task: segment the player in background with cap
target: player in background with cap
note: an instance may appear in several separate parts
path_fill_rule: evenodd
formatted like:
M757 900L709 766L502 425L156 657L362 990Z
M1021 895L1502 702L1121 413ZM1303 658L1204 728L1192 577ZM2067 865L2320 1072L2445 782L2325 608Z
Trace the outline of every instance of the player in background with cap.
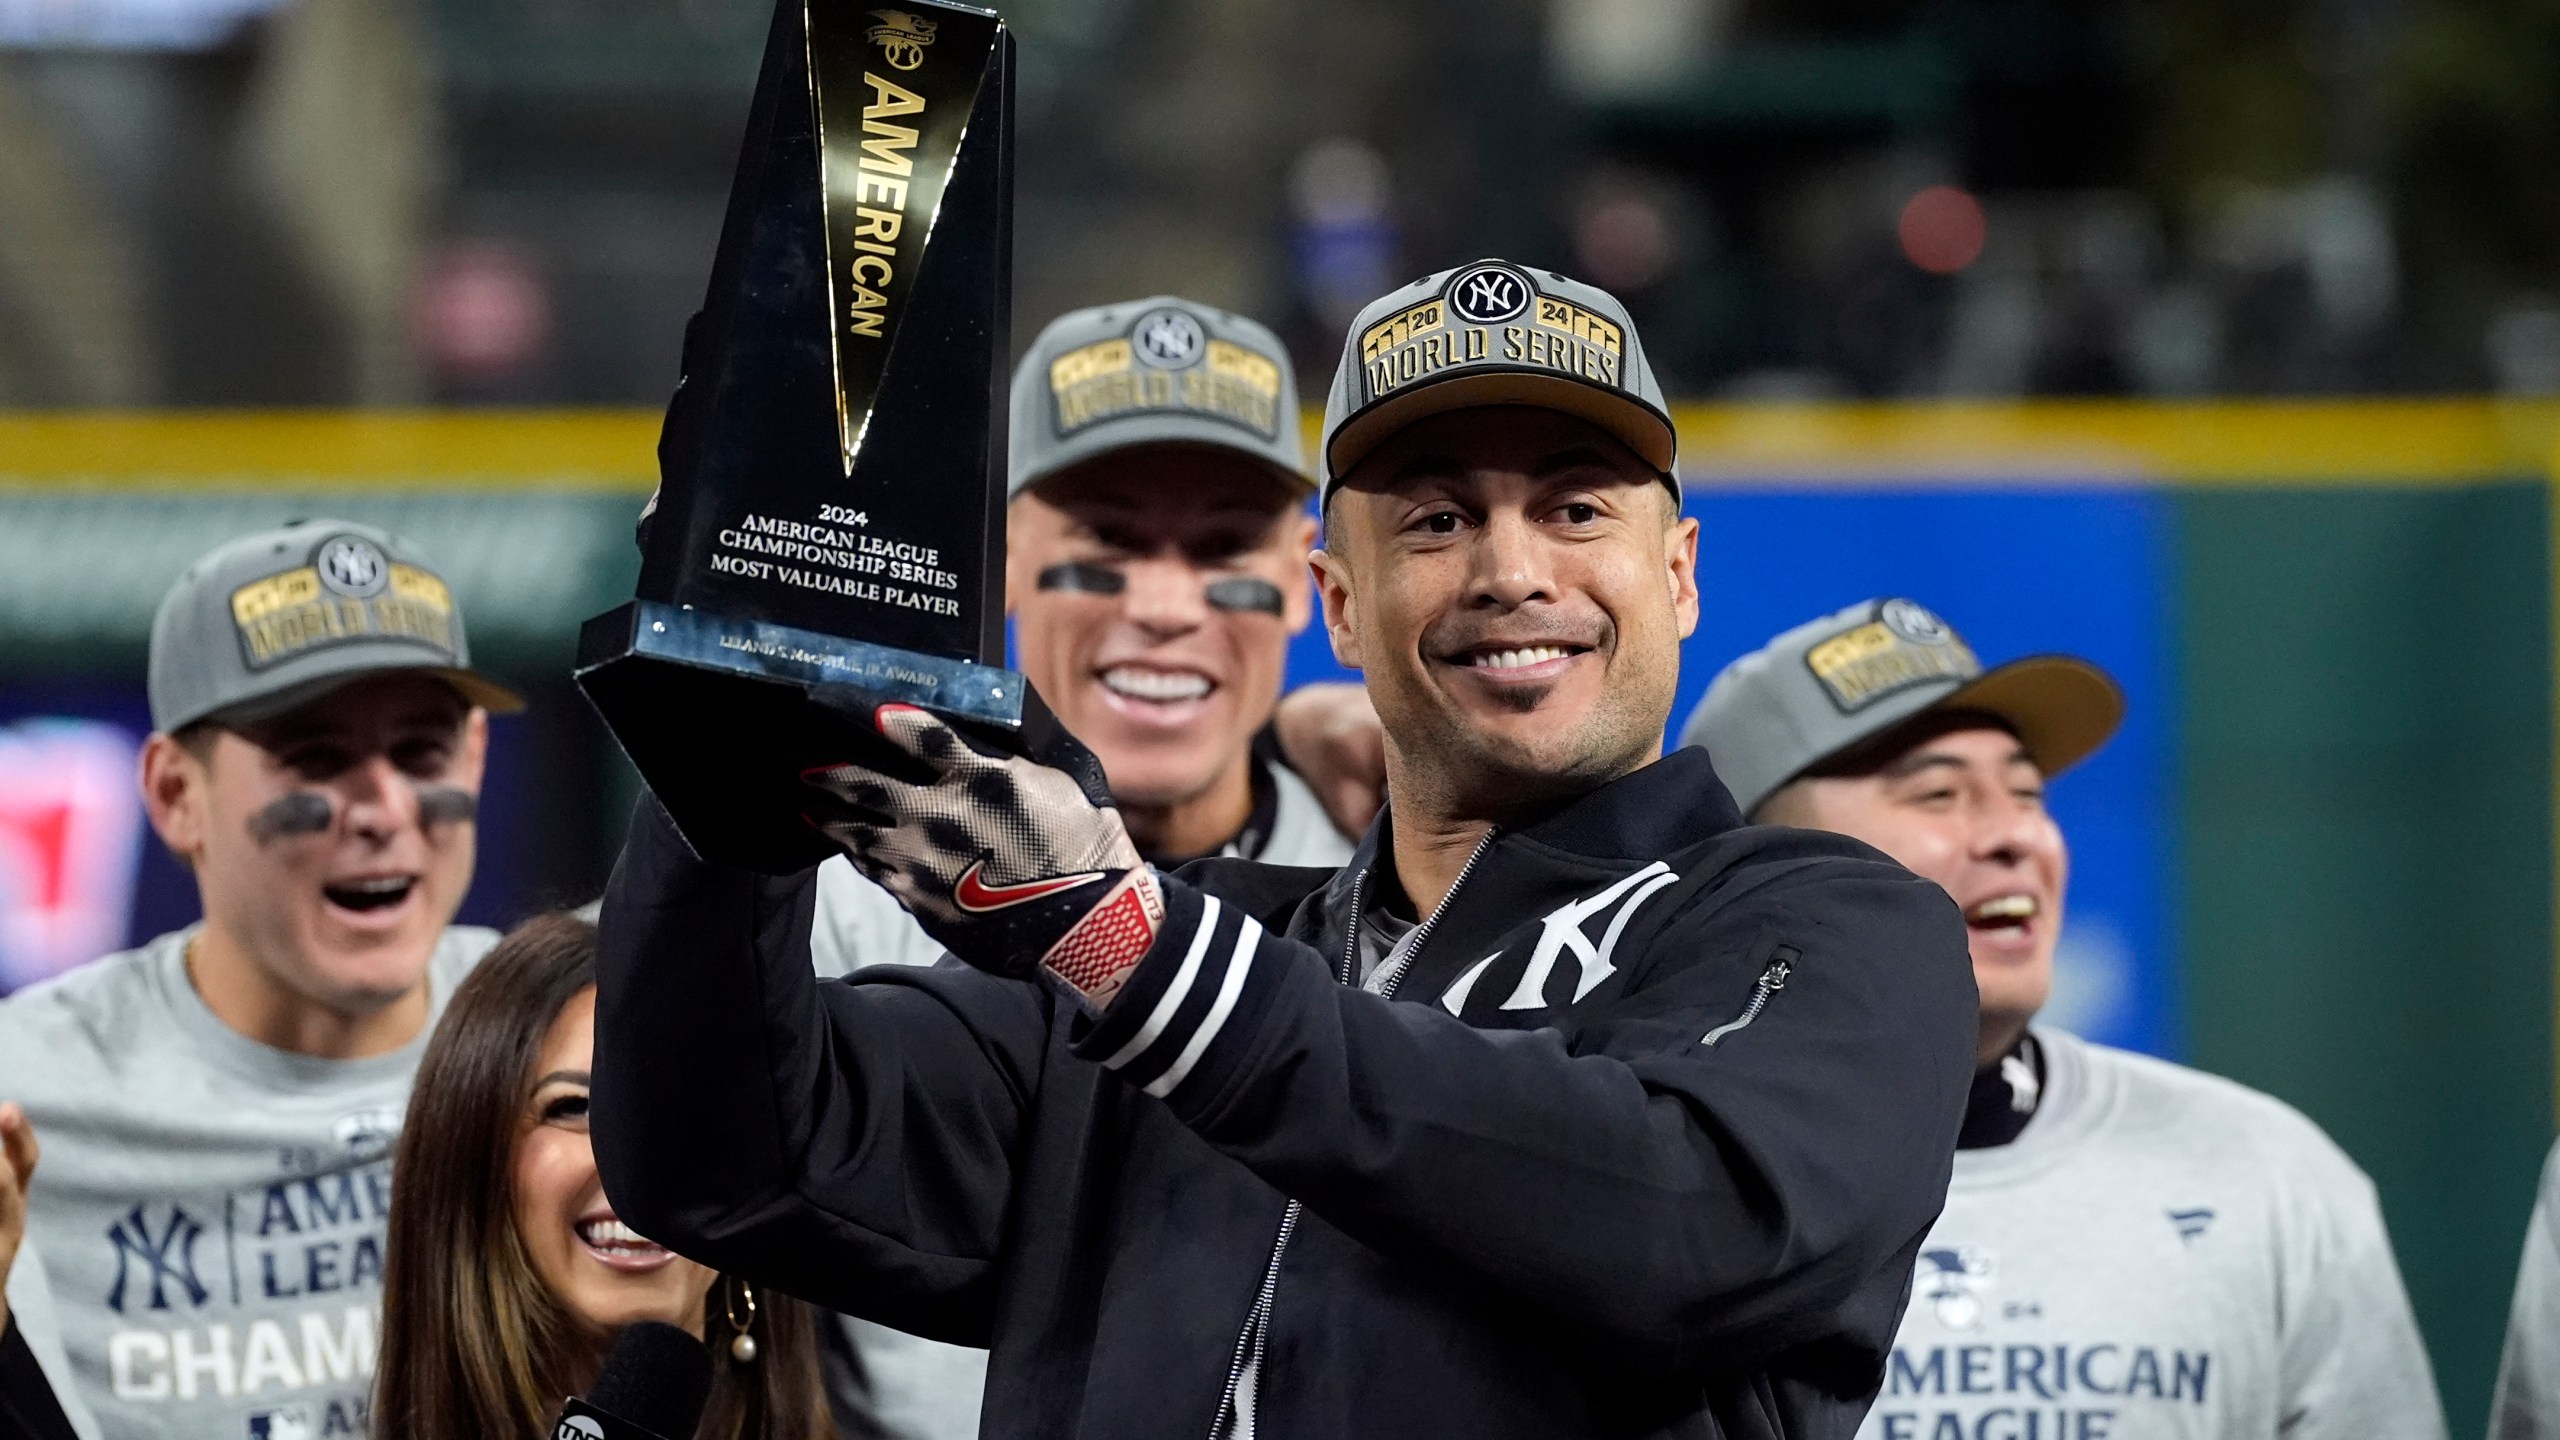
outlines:
M2065 656L2035 656L1986 670L1955 629L1907 598L1867 602L1790 630L1722 671L1683 730L1683 744L1703 746L1754 821L1838 832L1867 842L1945 888L1964 910L1981 1007L1975 1076L1944 1214L1929 1234L1880 1398L1859 1433L1870 1440L1989 1435L2057 1440L2215 1437L2425 1440L2445 1434L2436 1392L2370 1181L2311 1121L2281 1102L2223 1079L2032 1024L2049 995L2069 869L2066 840L2043 802L2046 783L2100 747L2122 719L2122 694L2096 666Z
M1098 755L1141 853L1166 866L1214 852L1295 865L1338 866L1352 849L1302 780L1256 737L1273 718L1290 638L1311 619L1304 560L1312 542L1292 364L1274 334L1250 320L1173 296L1071 311L1042 330L1015 371L1011 403L1006 590L1022 669L1062 721ZM855 1322L859 1348L883 1420L928 1440L977 1434L985 1352L920 1340L869 1322ZM867 963L930 964L944 953L895 900L840 859L820 868L812 950L819 973L838 976ZM1340 695L1308 695L1301 725L1339 723Z
M1312 618L1305 562L1312 543L1293 368L1277 337L1254 321L1177 297L1163 296L1070 312L1048 324L1016 367L1011 396L1006 592L1020 665L1040 695L1101 762L1132 838L1149 861L1169 867L1208 853L1333 868L1352 850L1304 782L1257 735L1273 722L1290 638ZM978 1434L986 1354L857 1320L853 1334L882 1420L917 1440L956 1440ZM820 867L812 950L819 974L833 976L875 963L931 964L945 952L892 897L839 858ZM1300 725L1339 723L1339 693L1307 695Z
M1256 735L1274 720L1290 638L1312 618L1305 559L1313 543L1292 364L1275 334L1251 320L1173 296L1072 311L1045 326L1016 369L1011 394L1006 590L1020 666L1052 711L1100 759L1133 840L1149 861L1167 866L1223 853L1290 865L1340 865L1352 848L1311 791ZM887 894L839 859L821 867L814 954L823 975L883 962L929 964L944 953Z
M0 1100L22 1104L44 1140L44 1173L31 1192L29 1260L40 1260L51 1294L17 1316L34 1334L59 1334L77 1392L110 1440L363 1434L372 1372L390 1153L418 1052L446 996L496 936L450 923L470 882L489 712L519 709L518 698L470 668L461 617L444 582L416 547L371 526L316 520L239 538L195 561L162 601L152 628L148 682L154 728L140 763L143 800L157 836L195 874L203 921L0 999Z
M1622 306L1553 273L1485 261L1429 277L1372 304L1355 325L1327 413L1325 614L1338 657L1361 667L1384 724L1392 805L1338 872L1212 857L1169 876L1148 868L1116 812L1063 771L976 751L914 706L864 716L918 762L904 778L844 764L810 774L812 817L964 963L813 980L804 942L813 881L708 866L645 804L604 901L594 1135L605 1182L641 1228L720 1268L916 1327L992 1341L985 1433L1130 1439L1276 1436L1763 1437L1845 1433L1874 1395L1917 1247L1941 1203L1971 1060L1975 1000L1958 917L1942 892L1840 837L1746 828L1703 755L1661 755L1682 638L1696 621L1695 523L1679 516L1671 426Z

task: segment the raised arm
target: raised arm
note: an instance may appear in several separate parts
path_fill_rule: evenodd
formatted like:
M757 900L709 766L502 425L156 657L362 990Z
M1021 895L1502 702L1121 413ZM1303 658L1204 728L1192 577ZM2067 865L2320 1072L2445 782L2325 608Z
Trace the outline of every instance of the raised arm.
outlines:
M29 1192L39 1153L33 1128L21 1105L0 1101L0 1435L36 1440L96 1440L99 1427L73 1391L40 1258L27 1239Z
M1000 1227L1010 1198L1016 1142L1046 1045L1046 1000L1035 990L959 968L867 971L858 981L820 981L811 971L812 875L777 880L698 861L653 799L643 801L603 905L593 1130L600 1171L618 1212L642 1232L706 1264L787 1287L792 1294L933 1338L984 1344Z
M985 754L923 711L889 706L877 722L932 778L918 783L848 766L812 778L839 809L827 830L960 958L1020 981L1070 986L1082 995L1073 1049L1166 1104L1197 1133L1345 1232L1550 1312L1624 1362L1680 1373L1733 1364L1849 1326L1875 1352L1890 1344L1913 1252L1942 1205L1976 1040L1976 998L1962 921L1944 892L1849 841L1803 834L1705 893L1693 892L1619 941L1630 979L1571 1016L1571 1043L1557 1030L1479 1030L1435 1006L1398 1002L1336 983L1329 959L1189 885L1139 868L1112 809L1093 805L1068 776L1013 756ZM1794 954L1784 991L1748 1029L1705 1042L1741 1008L1781 944Z

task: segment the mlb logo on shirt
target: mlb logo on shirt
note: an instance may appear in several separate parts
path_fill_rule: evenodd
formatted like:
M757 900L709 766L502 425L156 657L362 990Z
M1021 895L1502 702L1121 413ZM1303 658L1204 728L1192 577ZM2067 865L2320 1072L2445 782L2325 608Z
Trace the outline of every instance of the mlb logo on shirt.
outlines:
M1982 1292L1993 1284L1994 1259L1988 1251L1972 1246L1925 1249L1920 1257L1917 1289L1931 1305L1940 1324L1951 1330L1968 1331L1979 1328L1985 1316Z
M251 1440L315 1440L320 1432L309 1406L291 1405L253 1414L247 1420L247 1433Z

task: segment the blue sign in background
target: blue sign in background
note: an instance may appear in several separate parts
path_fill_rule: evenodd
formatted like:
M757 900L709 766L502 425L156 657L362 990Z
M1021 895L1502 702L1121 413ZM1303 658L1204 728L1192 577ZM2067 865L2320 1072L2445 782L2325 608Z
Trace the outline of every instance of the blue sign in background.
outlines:
M1684 650L1674 733L1719 667L1790 626L1873 596L1906 595L1937 611L1963 633L1987 665L2046 650L2074 653L2105 667L2127 691L2128 719L2109 746L2052 785L2049 802L2071 847L2072 873L2050 1021L2105 1043L2176 1058L2184 1048L2172 919L2174 674L2166 504L2150 491L2075 487L1693 491L1686 509L1700 521L1701 621ZM1289 682L1354 677L1334 663L1319 623L1296 639Z

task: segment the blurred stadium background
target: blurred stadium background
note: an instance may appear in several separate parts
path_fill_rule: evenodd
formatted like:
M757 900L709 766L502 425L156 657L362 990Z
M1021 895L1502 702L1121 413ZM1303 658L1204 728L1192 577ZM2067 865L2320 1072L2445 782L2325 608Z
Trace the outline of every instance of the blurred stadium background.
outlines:
M2534 1173L2554 1125L2555 503L2560 456L2560 11L2528 0L1369 0L1022 0L1003 6L1023 41L1017 340L1064 307L1173 290L1274 320L1319 394L1352 309L1410 274L1492 252L1562 268L1626 296L1680 414L1709 604L1684 677L1683 710L1719 664L1781 626L1873 593L1908 592L1947 612L1989 659L2062 648L2101 660L2133 695L2126 733L2055 793L2078 859L2058 1016L2094 1037L2186 1059L2282 1095L2321 1121L2378 1180L2458 1435L2478 1431ZM757 0L0 0L0 990L185 920L192 888L148 840L130 790L149 610L182 563L224 535L303 513L374 520L419 538L449 571L481 653L536 701L501 727L471 918L500 923L598 888L634 785L564 674L576 622L630 593L631 531L684 318L700 297L768 10ZM1296 673L1336 673L1311 636Z

